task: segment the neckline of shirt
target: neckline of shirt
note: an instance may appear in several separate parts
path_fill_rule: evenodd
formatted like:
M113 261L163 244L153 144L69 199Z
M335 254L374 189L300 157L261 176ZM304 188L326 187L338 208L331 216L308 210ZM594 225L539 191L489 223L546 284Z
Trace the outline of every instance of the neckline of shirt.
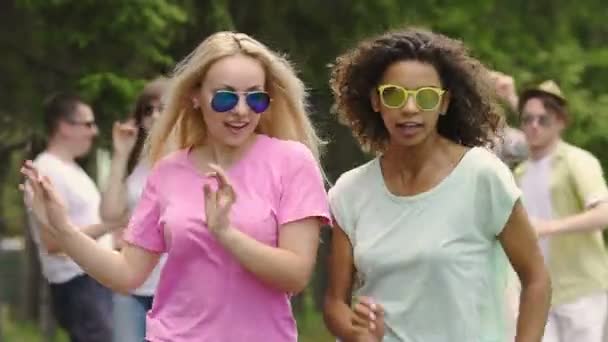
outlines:
M397 202L411 202L423 200L440 192L444 188L454 181L461 172L465 169L471 154L473 154L473 151L479 149L479 147L474 147L465 152L465 153L453 170L437 184L428 190L415 194L416 195L402 196L393 194L388 188L384 179L380 162L380 156L375 158L372 166L375 176L378 181L383 193L391 200Z

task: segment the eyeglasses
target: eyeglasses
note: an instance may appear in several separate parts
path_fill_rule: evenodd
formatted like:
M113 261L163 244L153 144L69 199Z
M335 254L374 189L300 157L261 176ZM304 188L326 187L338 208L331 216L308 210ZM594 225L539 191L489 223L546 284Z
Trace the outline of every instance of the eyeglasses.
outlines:
M535 122L537 122L539 126L544 127L550 127L553 122L553 118L549 115L539 115L523 114L521 118L521 122L523 126L527 126L531 125Z
M143 107L143 113L145 117L153 115L156 112L160 113L164 110L164 106L162 105L155 106L150 104L147 105Z
M410 95L414 96L416 107L423 111L431 111L437 109L441 103L442 97L446 90L436 87L422 87L414 90L410 90L396 85L386 84L378 87L378 90L382 104L386 107L394 109L403 107L407 102Z
M85 127L89 129L97 128L97 125L95 121L94 120L88 121L80 121L69 119L64 120L69 124L75 126L81 126Z
M268 93L264 91L238 92L226 90L220 90L215 92L211 102L212 109L217 112L226 112L235 108L239 102L241 93L245 96L245 100L250 109L259 114L267 110L270 105L271 99Z

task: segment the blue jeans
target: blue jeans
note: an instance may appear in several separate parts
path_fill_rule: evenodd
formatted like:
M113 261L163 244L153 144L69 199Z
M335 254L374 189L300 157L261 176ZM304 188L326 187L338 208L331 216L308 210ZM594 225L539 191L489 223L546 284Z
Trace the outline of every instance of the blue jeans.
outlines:
M145 341L146 323L146 314L151 309L153 298L152 296L144 296L130 295L114 294L113 299L114 338L113 342L141 342Z
M111 291L104 287L93 279L86 275L82 275L60 284L50 284L50 291L53 307L54 314L59 324L68 334L71 342L107 342L112 335L112 295Z

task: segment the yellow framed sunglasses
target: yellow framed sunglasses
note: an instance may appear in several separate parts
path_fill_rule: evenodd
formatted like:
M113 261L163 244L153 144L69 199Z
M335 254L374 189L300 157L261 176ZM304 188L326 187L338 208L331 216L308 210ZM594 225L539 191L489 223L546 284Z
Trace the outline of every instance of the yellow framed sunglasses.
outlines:
M410 95L414 96L415 103L418 108L423 111L431 111L437 109L441 103L442 96L445 94L446 90L436 87L428 86L412 90L404 88L400 86L391 84L385 84L379 86L377 89L382 103L385 107L394 109L403 107L407 102Z

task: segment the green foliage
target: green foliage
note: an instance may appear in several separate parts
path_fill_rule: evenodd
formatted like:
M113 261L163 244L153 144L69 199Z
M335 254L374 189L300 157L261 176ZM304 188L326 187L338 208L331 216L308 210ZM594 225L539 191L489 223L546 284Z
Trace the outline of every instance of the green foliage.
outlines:
M89 101L96 110L96 114L99 122L99 128L101 132L110 132L114 120L121 120L127 117L131 114L134 99L145 84L146 80L125 77L111 72L105 72L101 73L94 73L83 76L78 82L77 89L82 89L81 93L84 98ZM108 135L102 135L102 142L106 144L110 143Z
M328 173L333 177L360 162L363 157L357 150L348 131L338 126L329 111L331 99L327 86L328 66L336 56L362 38L389 29L412 25L426 27L463 40L475 55L490 67L514 75L519 89L546 79L555 79L568 97L574 120L566 135L568 140L594 152L608 169L608 113L604 110L608 101L604 89L608 79L608 47L606 43L608 7L600 0L541 0L532 2L523 0L452 1L432 0L411 4L396 0L299 0L278 2L273 0L245 1L220 0L216 1L166 0L107 2L88 0L12 0L0 6L0 20L8 29L0 31L0 45L4 53L0 71L5 82L0 88L0 123L0 136L6 141L24 135L33 123L38 130L40 102L48 93L61 89L75 88L94 104L106 143L111 122L126 115L131 107L133 98L145 80L168 71L208 35L219 30L237 30L252 34L273 48L286 53L295 63L310 88L315 109L315 118L332 142L327 160Z
M186 21L185 12L178 6L167 0L111 2L63 0L47 1L19 0L7 11L1 11L0 19L9 29L1 30L0 41L5 53L0 68L0 73L7 76L6 81L12 86L0 94L0 100L4 105L0 112L7 117L38 118L42 100L52 92L69 89L89 95L105 96L108 91L114 96L91 100L99 105L96 110L124 115L130 108L136 89L141 86L141 79L150 78L169 69L174 61L168 50L179 25ZM19 126L25 123L13 121L12 125ZM109 121L115 120L114 116L105 118ZM4 126L4 131L14 128ZM101 91L104 87L113 89ZM32 120L37 123L41 120Z

